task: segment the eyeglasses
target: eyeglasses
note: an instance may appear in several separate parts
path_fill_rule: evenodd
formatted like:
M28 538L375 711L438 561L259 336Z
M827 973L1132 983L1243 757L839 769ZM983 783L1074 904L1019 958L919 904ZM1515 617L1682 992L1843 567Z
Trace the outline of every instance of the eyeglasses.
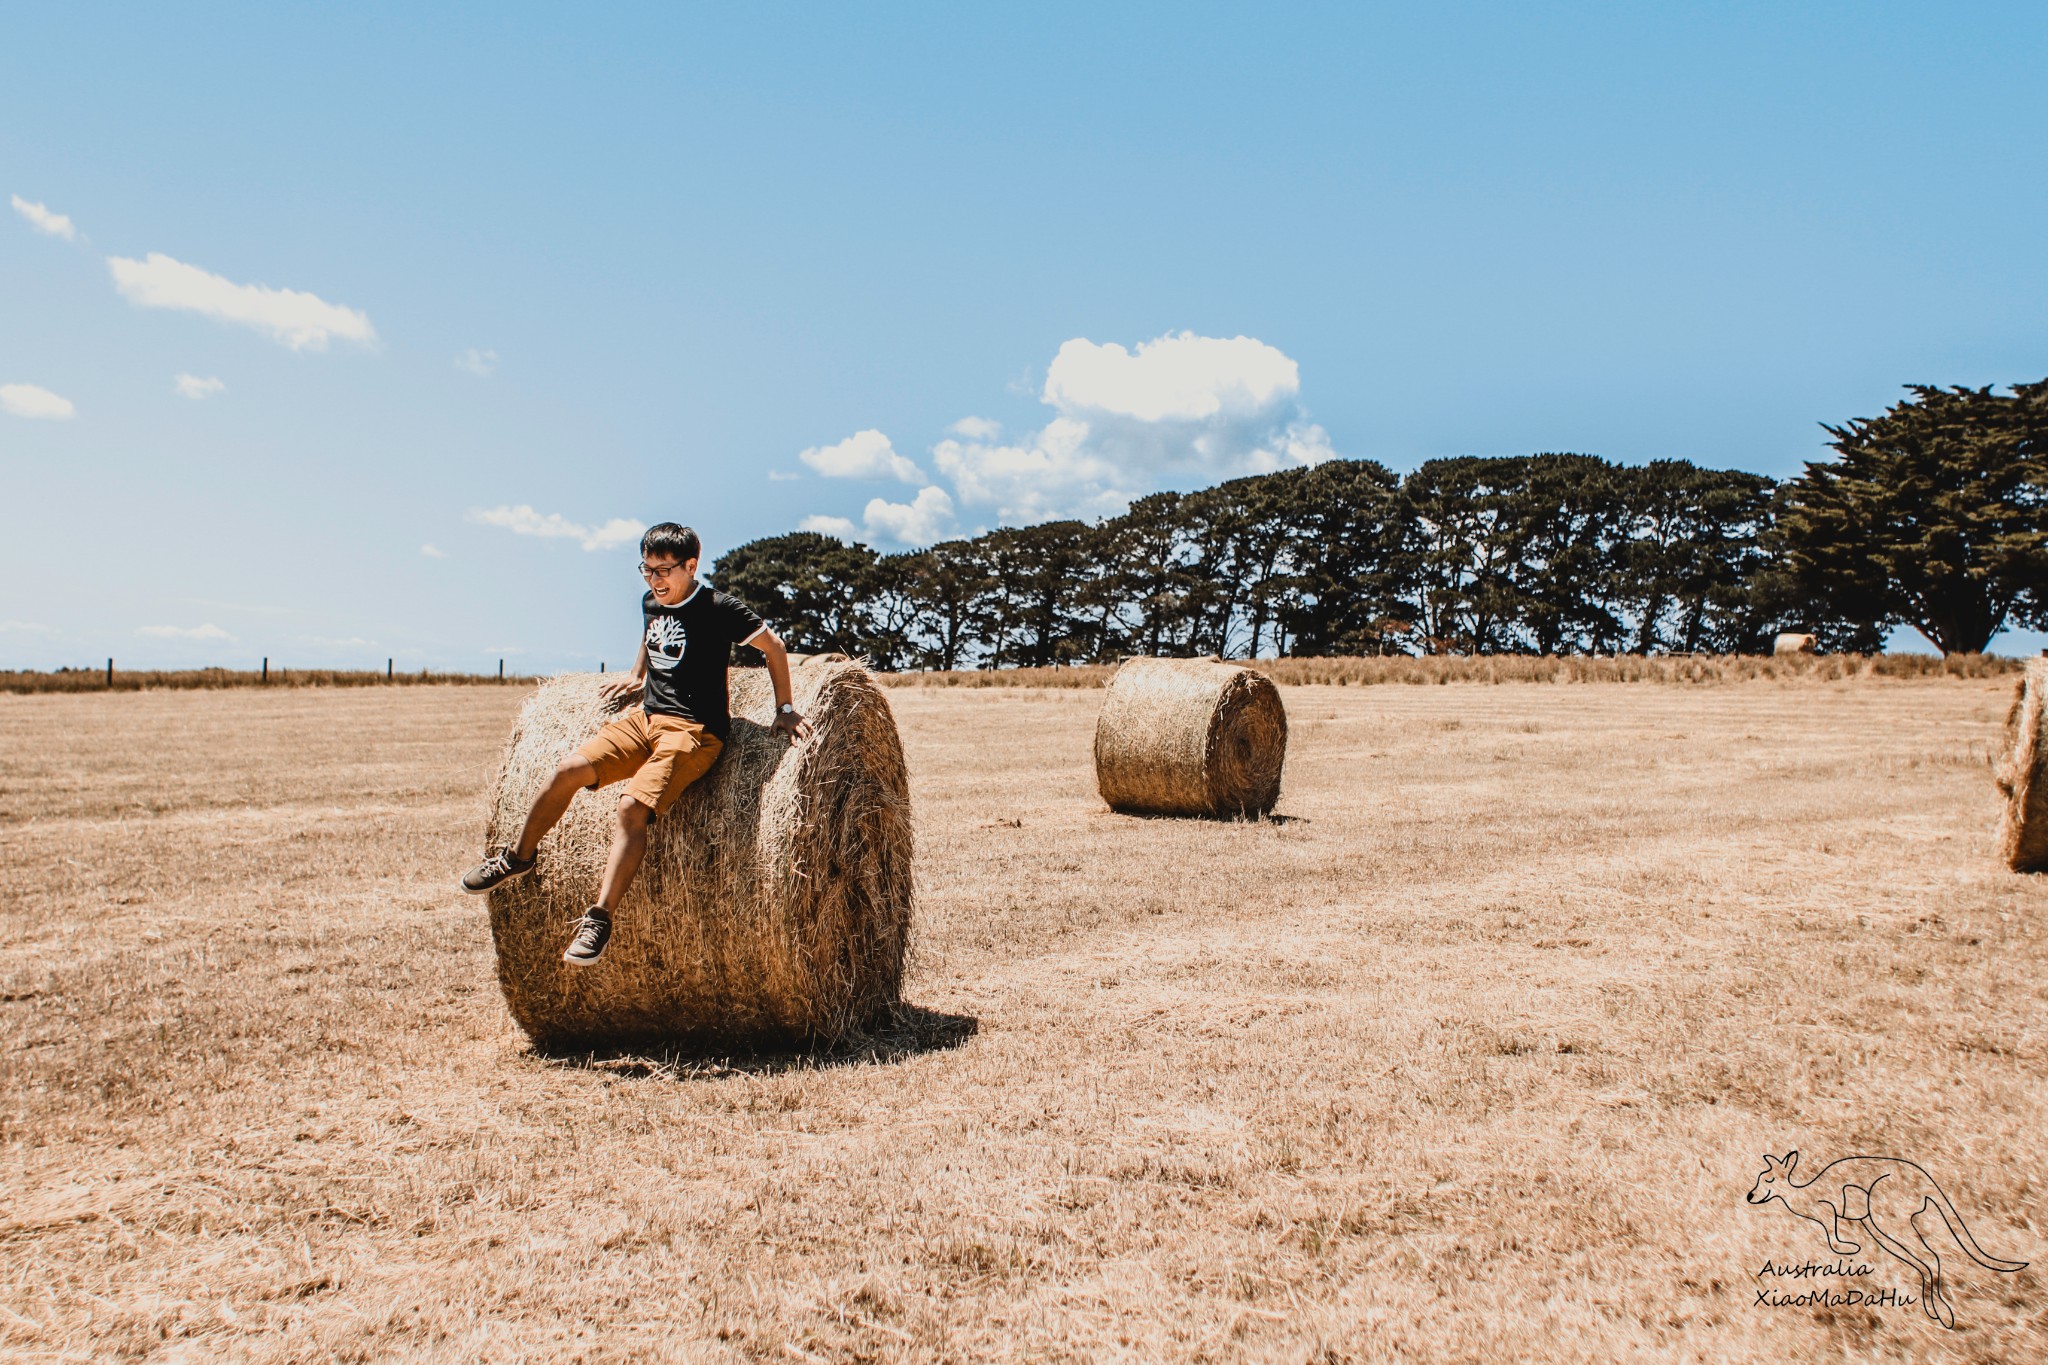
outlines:
M680 572L684 566L680 564L672 564L664 566L652 566L642 561L639 565L640 574L647 578L658 578L666 580L670 574Z

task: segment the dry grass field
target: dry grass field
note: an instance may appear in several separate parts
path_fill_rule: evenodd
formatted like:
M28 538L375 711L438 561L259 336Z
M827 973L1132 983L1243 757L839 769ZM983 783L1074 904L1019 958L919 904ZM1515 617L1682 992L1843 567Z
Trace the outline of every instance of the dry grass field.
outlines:
M2048 1360L2048 883L1995 865L1990 758L2011 685L2003 679L1285 688L1294 739L1277 821L1227 824L1112 816L1094 799L1088 755L1099 690L895 690L920 823L920 941L902 1018L841 1058L537 1057L499 1003L483 906L451 891L482 830L482 795L521 689L433 688L0 696L0 1354L19 1360L1159 1361ZM1814 1286L1760 1268L1833 1260L1817 1225L1744 1201L1766 1152L1798 1148L1803 1171L1865 1151L1914 1158L1942 1182L1986 1250L2036 1267L1998 1275L1942 1250L1957 1330L1903 1307L1759 1306ZM1826 1285L1918 1291L1905 1267L1866 1246L1870 1276Z

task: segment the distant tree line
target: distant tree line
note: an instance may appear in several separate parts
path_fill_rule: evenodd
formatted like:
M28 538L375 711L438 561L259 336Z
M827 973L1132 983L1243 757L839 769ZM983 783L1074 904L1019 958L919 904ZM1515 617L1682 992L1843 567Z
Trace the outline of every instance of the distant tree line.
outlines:
M1631 467L1580 453L1430 460L1404 478L1371 460L1343 460L1140 498L1116 518L1008 527L895 555L807 531L752 541L717 560L711 577L771 620L794 651L864 653L887 669L1040 666L1111 659L1123 654L1220 655L1763 653L1779 630L1813 631L1825 649L1875 651L1893 625L1913 624L1945 652L1979 652L2005 624L2048 629L2048 380L2010 390L1919 387L1880 417L1828 428L1837 456L1786 482L1669 459Z

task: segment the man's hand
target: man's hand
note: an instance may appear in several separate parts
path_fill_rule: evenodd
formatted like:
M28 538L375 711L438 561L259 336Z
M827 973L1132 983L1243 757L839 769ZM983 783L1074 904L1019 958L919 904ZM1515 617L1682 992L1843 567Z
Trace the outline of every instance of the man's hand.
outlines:
M807 720L793 710L778 710L771 728L773 734L799 739L809 739L812 734L812 728Z
M608 703L617 704L641 690L644 681L629 674L624 674L600 685L600 697Z

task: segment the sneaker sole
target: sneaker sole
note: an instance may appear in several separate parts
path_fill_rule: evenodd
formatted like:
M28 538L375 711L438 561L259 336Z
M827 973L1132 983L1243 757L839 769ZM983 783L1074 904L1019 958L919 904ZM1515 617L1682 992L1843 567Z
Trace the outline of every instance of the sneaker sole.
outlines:
M478 888L472 888L463 879L458 878L458 889L465 894L476 895L486 895L493 890L519 878L530 874L532 868L526 871L514 873L493 883L489 886Z
M586 967L596 965L603 957L601 953L595 956L585 957L564 954L562 961L570 965L580 967Z

